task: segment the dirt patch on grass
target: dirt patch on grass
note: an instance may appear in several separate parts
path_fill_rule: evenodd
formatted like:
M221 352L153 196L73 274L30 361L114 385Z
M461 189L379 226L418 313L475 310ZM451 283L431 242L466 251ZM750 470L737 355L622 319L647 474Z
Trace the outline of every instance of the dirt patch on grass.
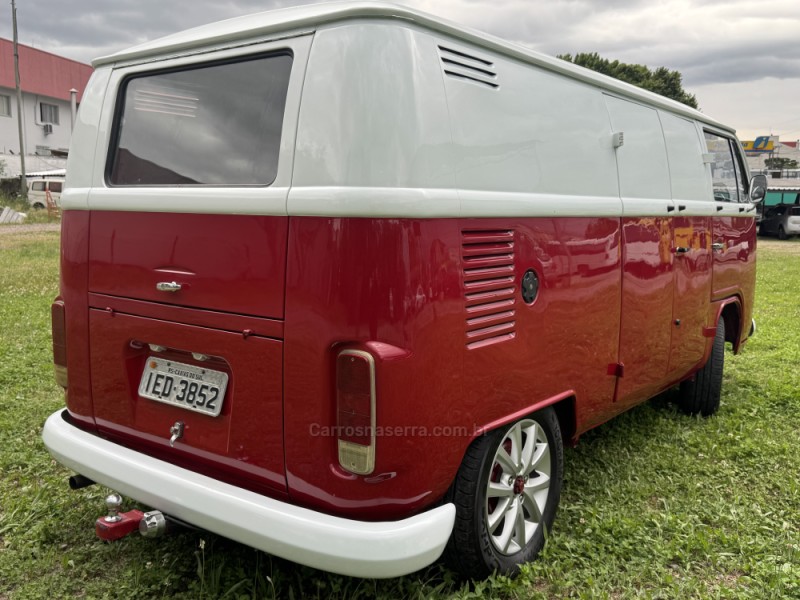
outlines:
M758 248L778 253L796 256L800 256L800 238L795 238L787 240L779 240L768 238L759 237L757 244Z
M26 233L48 231L59 231L61 226L59 221L58 223L21 224L12 224L0 226L0 235L18 233Z

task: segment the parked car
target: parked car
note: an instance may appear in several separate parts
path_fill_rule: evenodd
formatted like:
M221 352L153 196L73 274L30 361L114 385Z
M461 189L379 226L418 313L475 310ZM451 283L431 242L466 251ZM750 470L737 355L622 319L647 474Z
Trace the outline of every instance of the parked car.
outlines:
M767 187L764 175L751 179L734 129L680 103L573 65L404 7L374 3L338 3L291 8L200 27L97 60L72 136L63 206L60 292L52 306L54 365L68 405L48 418L42 436L52 456L81 475L72 484L102 483L156 509L119 514L119 497L109 497L110 515L97 521L97 531L107 540L139 528L149 535L173 517L303 564L359 577L391 577L415 571L440 557L468 578L515 572L540 551L556 517L564 469L563 444L674 385L685 412L708 416L718 411L726 342L738 353L751 333L756 266L754 208Z
M800 205L795 204L793 205L782 204L776 206L765 208L765 212L762 220L760 224L760 233L763 235L776 235L780 240L785 240L792 236L800 235Z
M38 178L29 178L27 183L28 187L27 193L29 204L35 209L43 209L47 207L46 198L47 190L58 207L60 204L60 199L64 184L64 178Z
M796 231L798 221L793 217L799 216L793 208L776 210L780 206L800 206L800 187L774 187L768 187L763 201L758 205L756 213L756 222L759 226L759 235L776 235L782 239L800 233ZM770 220L765 227L761 228L761 222L768 216Z

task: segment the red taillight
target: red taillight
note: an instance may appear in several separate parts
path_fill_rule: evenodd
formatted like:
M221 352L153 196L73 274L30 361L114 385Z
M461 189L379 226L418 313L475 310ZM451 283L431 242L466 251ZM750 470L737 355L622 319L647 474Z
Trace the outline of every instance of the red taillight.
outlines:
M367 352L356 350L344 350L337 356L336 371L337 428L339 462L343 468L357 474L368 474L374 469L375 447L375 367L373 357Z
M52 332L54 369L56 382L62 387L66 389L68 384L67 368L66 327L65 306L63 300L57 299L51 306L51 320Z

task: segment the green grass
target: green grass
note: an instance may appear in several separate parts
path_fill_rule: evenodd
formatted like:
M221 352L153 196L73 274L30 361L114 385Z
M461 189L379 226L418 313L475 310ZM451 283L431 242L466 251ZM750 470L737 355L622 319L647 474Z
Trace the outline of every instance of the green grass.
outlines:
M3 207L8 207L20 213L24 213L26 217L22 224L56 223L60 222L60 217L56 216L49 216L47 209L35 209L26 201L20 198L11 199L4 196L0 196L0 213ZM2 224L0 227L12 226L15 224Z
M459 584L440 565L401 579L374 581L336 576L287 562L205 532L187 532L154 541L135 536L110 545L95 540L92 521L102 513L105 489L95 486L74 493L67 488L68 471L51 460L39 438L45 417L63 405L62 394L53 382L49 333L49 305L57 290L58 233L13 233L0 236L0 598L94 598L302 598L439 597L564 598L800 598L800 241L760 243L756 316L760 330L737 358L727 354L722 408L718 416L703 421L678 414L666 396L645 404L585 435L577 447L566 451L566 476L560 511L544 552L514 582L501 576L471 585Z

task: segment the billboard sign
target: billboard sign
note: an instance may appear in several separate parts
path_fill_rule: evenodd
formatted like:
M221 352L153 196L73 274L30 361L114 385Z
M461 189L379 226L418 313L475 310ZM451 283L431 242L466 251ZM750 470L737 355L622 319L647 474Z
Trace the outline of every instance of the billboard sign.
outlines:
M743 148L747 155L755 155L774 152L774 141L768 136L761 136L752 141L742 141Z

